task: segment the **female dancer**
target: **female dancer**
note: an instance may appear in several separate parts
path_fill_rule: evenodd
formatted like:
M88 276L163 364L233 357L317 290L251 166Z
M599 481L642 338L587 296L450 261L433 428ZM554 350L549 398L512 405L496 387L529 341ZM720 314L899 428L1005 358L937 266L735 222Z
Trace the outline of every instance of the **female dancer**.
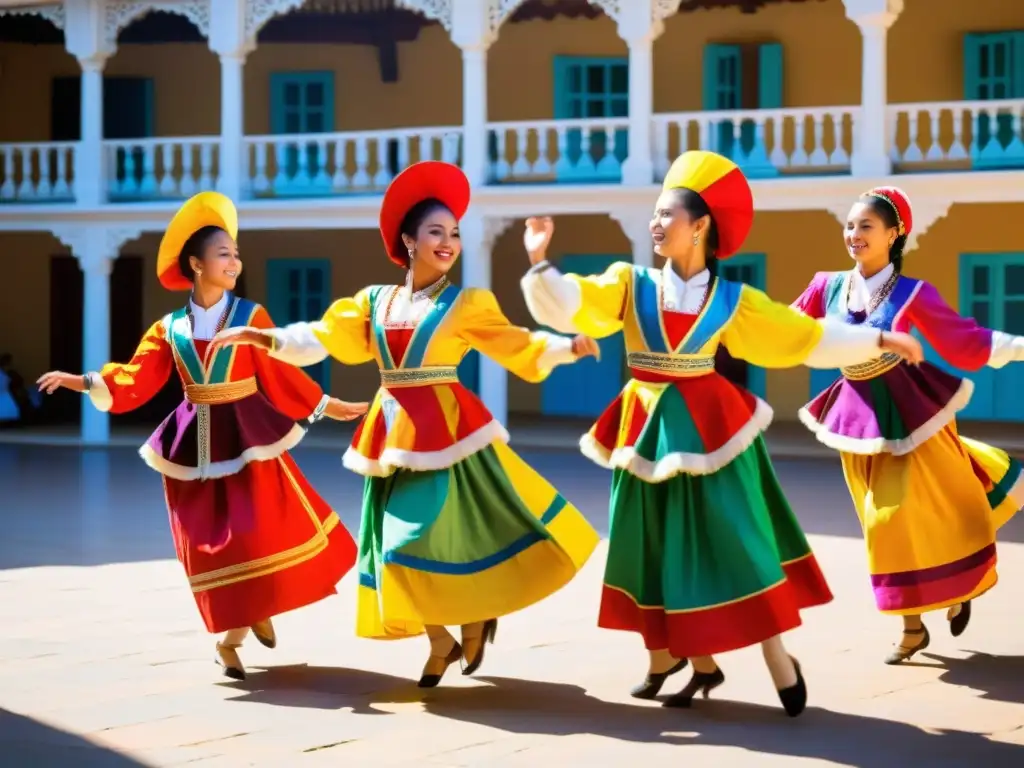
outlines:
M946 608L952 636L963 634L971 616L971 600L991 588L997 581L995 531L1024 504L1021 466L1001 450L958 436L955 414L969 403L973 382L945 372L928 362L913 368L888 352L869 362L842 368L842 377L800 411L800 418L823 443L840 452L845 478L864 531L876 604L880 612L903 616L903 637L884 662L898 665L929 645L930 636L920 617L924 612ZM857 267L849 272L818 273L794 306L813 318L831 317L851 325L885 331L917 329L947 362L959 369L972 370L1024 360L1024 338L988 330L950 308L931 284L902 275L903 251L912 227L912 210L906 195L898 188L884 187L865 192L852 206L844 233L845 244Z
M347 365L376 359L383 384L344 458L345 467L366 476L359 547L358 635L375 638L401 638L427 633L432 649L418 685L435 687L450 664L463 659L463 674L472 674L483 662L485 643L494 640L498 617L529 606L566 585L594 551L599 538L583 516L506 445L508 434L476 397L459 383L455 367L470 348L481 351L527 381L540 382L557 366L596 352L596 342L583 336L570 339L510 325L489 290L456 288L445 277L460 256L459 221L469 206L470 184L458 166L422 161L397 176L385 194L379 219L387 257L407 271L405 285L372 286L333 304L319 323L292 325L282 329L232 329L219 335L216 344L257 344L279 359L303 366L331 355ZM445 627L461 624L461 646Z
M44 374L37 383L49 394L62 387L87 394L98 409L123 414L150 400L176 371L184 389L185 400L165 419L139 451L144 461L162 476L177 557L184 567L203 621L211 633L226 632L215 648L226 677L244 680L245 671L237 651L251 628L261 644L272 649L277 644L271 617L315 602L334 593L336 584L355 563L356 544L327 503L316 494L287 452L306 434L299 422L311 423L324 416L347 421L365 413L367 404L350 404L330 398L303 372L276 362L259 349L208 354L208 344L219 328L243 325L273 327L264 307L231 294L242 268L237 249L237 213L230 199L207 191L186 202L172 220L158 250L157 271L161 285L170 290L192 290L188 304L159 320L147 331L129 364L108 363L100 372L75 375L57 371Z
M759 643L786 714L797 716L806 704L806 687L798 663L786 654L780 634L801 624L800 609L830 602L832 595L777 480L761 435L773 416L768 405L715 372L715 352L720 342L736 357L764 367L847 365L871 359L883 348L917 361L922 351L913 337L810 320L749 286L717 278L717 263L739 250L753 221L753 201L747 181L734 163L711 152L689 152L676 159L667 176L650 225L655 251L668 260L662 271L618 263L596 278L561 274L545 258L553 227L550 219L529 219L524 240L533 267L521 283L534 319L557 330L604 337L621 330L625 336L632 379L580 443L585 455L613 471L609 551L598 623L600 627L639 632L650 654L649 674L631 695L653 699L667 678L693 661L695 672L689 684L664 705L686 707L699 690L706 695L725 680L712 655Z

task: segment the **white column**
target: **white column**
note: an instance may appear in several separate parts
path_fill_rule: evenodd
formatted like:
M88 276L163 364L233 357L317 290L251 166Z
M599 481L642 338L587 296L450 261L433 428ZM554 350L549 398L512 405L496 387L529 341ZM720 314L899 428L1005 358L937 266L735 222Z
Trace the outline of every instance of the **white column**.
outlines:
M628 156L623 166L623 184L630 186L648 186L654 183L654 169L652 141L653 93L653 38L646 35L628 40L629 52L629 115Z
M102 147L103 135L103 71L106 59L115 52L115 42L108 29L105 3L90 0L64 0L65 22L64 29L66 49L78 60L81 67L80 114L80 137L74 160L74 186L77 203L84 206L96 206L105 201L104 177L105 165Z
M110 278L116 253L108 253L106 233L101 230L93 230L82 241L83 250L75 254L83 273L83 322L82 326L83 372L98 371L110 360ZM85 444L103 444L109 441L109 414L99 411L83 397L81 424L81 437Z
M234 200L238 200L247 181L247 164L245 160L243 139L244 133L244 97L243 74L245 55L239 51L220 55L221 71L221 131L219 173L217 189Z
M246 57L254 47L254 40L246 35L246 0L210 0L211 8L209 35L209 48L219 56L221 67L221 123L217 190L238 201L247 183L248 169L244 153L244 65ZM265 13L267 9L262 7L256 14ZM254 36L259 25L249 32Z
M850 163L853 176L877 177L889 175L892 169L889 151L891 126L887 114L887 32L903 9L903 0L844 0L847 17L857 24L862 34L862 92L860 113L854 125L854 153Z
M487 121L487 48L483 43L479 43L462 49L463 69L463 132L462 147L463 169L473 187L481 186L487 182L488 148Z
M475 187L486 183L488 162L487 109L487 51L493 39L493 33L490 27L489 3L478 0L450 0L448 16L441 21L448 26L452 41L462 51L463 67L463 100L462 166L471 184ZM437 12L430 12L420 3L413 3L429 16L438 18Z
M492 290L491 252L495 238L507 225L507 221L486 218L478 208L471 208L460 222L460 231L463 245L462 266L462 286ZM479 376L479 395L484 404L496 419L503 424L507 423L508 375L505 369L485 355L480 355Z
M655 266L653 247L650 231L651 209L637 206L610 212L610 216L619 223L624 233L631 243L632 257L633 263L637 266L648 267Z

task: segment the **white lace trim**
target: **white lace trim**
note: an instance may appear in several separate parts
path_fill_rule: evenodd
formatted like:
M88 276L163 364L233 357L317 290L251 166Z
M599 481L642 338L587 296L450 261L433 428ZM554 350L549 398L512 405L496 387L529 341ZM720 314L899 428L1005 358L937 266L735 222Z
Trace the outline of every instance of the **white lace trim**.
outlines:
M229 460L214 462L202 468L179 465L169 461L161 456L146 443L140 448L139 453L148 466L166 477L181 481L206 480L222 478L236 474L250 461L265 461L275 459L296 446L306 434L306 430L297 423L286 435L274 443L269 445L252 447L242 452L238 457Z
M625 470L642 480L651 483L660 483L680 474L704 475L715 473L726 466L753 444L757 437L769 427L773 418L773 409L758 397L755 408L750 418L724 445L707 454L683 453L670 453L654 461L640 457L634 447L622 447L609 452L589 432L580 439L580 449L585 456L604 468Z

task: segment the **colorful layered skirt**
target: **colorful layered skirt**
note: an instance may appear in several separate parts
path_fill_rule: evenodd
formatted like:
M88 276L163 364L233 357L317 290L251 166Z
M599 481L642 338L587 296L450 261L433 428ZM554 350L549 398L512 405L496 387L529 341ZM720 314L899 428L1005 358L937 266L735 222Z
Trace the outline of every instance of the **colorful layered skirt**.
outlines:
M760 432L772 419L767 404L715 374L677 381L634 370L647 381L632 380L582 443L585 453L613 469L610 541L598 622L602 628L639 632L649 650L667 649L676 657L712 655L759 643L801 624L800 610L832 601L832 594L774 472Z
M422 634L426 625L464 625L502 616L534 604L569 583L599 543L599 536L577 509L500 440L445 468L421 471L400 469L387 476L366 477L359 539L357 635L388 640Z
M969 403L973 388L971 381L957 378L926 362L916 367L903 363L872 379L841 378L800 411L800 417L825 444L840 451L845 478L865 535L872 586L878 609L884 613L914 615L959 604L982 594L997 582L996 531L1024 505L1024 482L1021 465L1004 451L958 435L954 416Z
M278 411L259 391L233 403L200 406L184 401L155 431L140 451L145 462L162 474L171 528L178 560L182 563L203 621L210 633L248 626L271 617L315 602L336 592L336 585L356 562L356 544L327 503L314 491L286 451L304 436L304 429Z

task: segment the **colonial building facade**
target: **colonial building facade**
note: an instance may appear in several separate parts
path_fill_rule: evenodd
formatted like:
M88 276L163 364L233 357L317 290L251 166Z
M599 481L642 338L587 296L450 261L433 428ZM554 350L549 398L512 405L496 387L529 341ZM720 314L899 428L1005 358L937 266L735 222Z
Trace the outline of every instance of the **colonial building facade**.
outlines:
M727 273L791 302L816 271L847 268L840 226L857 194L876 184L898 184L914 201L915 236L907 271L934 282L953 305L992 327L1024 334L1024 243L1017 225L1024 213L1024 25L1014 4L996 0L474 0L74 0L0 4L0 256L10 278L0 308L0 345L27 379L49 368L83 371L129 355L144 327L184 299L160 290L153 271L159 234L181 201L199 189L220 189L239 202L245 294L265 304L278 324L317 317L333 298L402 277L384 258L375 226L381 191L409 162L431 158L460 163L475 186L474 204L462 224L461 284L493 288L512 321L530 323L517 283L527 264L520 242L523 217L540 212L557 217L556 249L563 269L589 274L618 259L654 263L647 228L661 173L681 150L706 147L732 156L752 178L758 214L744 253L727 262ZM510 411L558 416L592 416L620 387L625 369L621 340L604 340L602 358L558 371L541 387L518 382L488 361L467 360L462 373L500 419ZM831 374L803 370L765 371L723 357L722 367L789 417ZM1005 396L1023 383L1013 368L972 374L979 387L967 418L1024 421L1024 399ZM369 396L376 370L326 364L310 372L349 400ZM80 419L85 440L102 443L109 435L109 418L67 397L63 418ZM139 416L151 419L167 406L161 401Z

